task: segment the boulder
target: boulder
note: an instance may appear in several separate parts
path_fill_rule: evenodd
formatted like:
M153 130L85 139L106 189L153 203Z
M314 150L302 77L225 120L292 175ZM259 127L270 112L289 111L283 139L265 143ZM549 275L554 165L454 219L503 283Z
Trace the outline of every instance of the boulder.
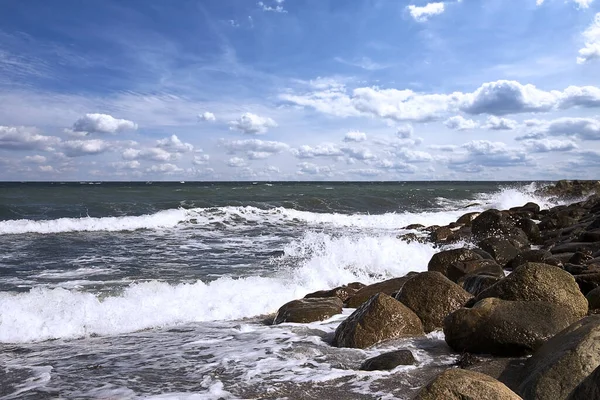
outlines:
M418 243L426 243L427 241L427 237L421 236L411 232L412 233L401 234L403 235L398 235L397 238L398 239L407 243L417 242Z
M600 367L598 367L573 390L567 398L567 400L589 400L600 399Z
M538 189L535 193L548 196L555 196L561 198L576 198L595 193L600 194L600 181L565 180L561 180L552 185Z
M456 222L459 224L466 226L471 226L472 221L478 216L480 215L480 212L471 212L461 216Z
M592 272L590 273L586 273L575 276L575 279L582 293L586 295L591 291L595 289L600 286L600 272Z
M550 400L562 400L567 398L573 390L587 378L600 364L600 316L589 316L573 324L546 342L526 363L524 369L523 380L519 388L519 392L525 399Z
M378 293L372 297L340 324L334 333L333 345L337 347L365 348L389 339L418 336L424 335L422 322L413 311L395 299L383 293Z
M519 266L528 262L542 262L553 256L549 251L545 250L526 250L516 256L505 264L504 268L508 270L514 270Z
M524 205L520 207L514 207L510 208L510 211L517 211L517 212L521 211L526 212L530 212L534 214L536 214L540 212L540 207L537 203L529 202Z
M590 311L595 310L600 310L600 287L597 287L589 292L588 294L587 292L586 299L588 300L589 308Z
M385 353L375 357L368 359L362 363L359 369L367 371L384 370L391 370L400 365L413 365L416 361L411 351L409 350L399 350L391 352Z
M473 235L482 240L488 237L505 235L517 227L515 225L509 214L495 209L491 209L483 212L472 221L471 227Z
M432 242L436 243L443 242L447 241L447 240L453 233L452 229L446 226L442 226L431 232L429 237Z
M461 248L457 249L447 250L434 254L428 264L428 271L432 271L439 272L448 278L448 270L454 263L482 259L482 257L471 249ZM463 274L463 275L469 272L469 271Z
M411 272L403 277L391 279L366 286L357 291L354 295L347 299L346 304L348 308L357 308L374 295L378 293L384 293L391 296L392 294L396 293L401 289L405 282L417 273L415 272Z
M545 302L533 301L508 301L495 298L487 298L477 303L471 308L463 308L449 315L444 321L444 329L445 339L449 346L458 352L465 352L503 356L518 356L532 353L548 339L570 325L576 319L568 310L561 306Z
M278 324L286 322L305 323L324 320L341 313L343 304L339 298L335 297L329 298L314 298L294 300L283 305L278 311L273 323Z
M526 235L530 242L534 244L541 244L542 242L540 229L536 223L532 219L528 218L521 218L516 221L516 226L522 230Z
M517 268L508 276L482 292L476 297L476 301L492 297L514 301L543 301L564 306L576 317L582 317L587 314L588 306L587 301L580 290L573 276L567 272L557 267L539 263L526 263Z
M366 285L358 282L354 282L347 285L341 286L330 290L326 290L310 293L305 296L305 299L312 298L323 298L336 297L345 302L356 293L356 292Z
M501 265L505 265L509 261L517 256L521 251L516 247L507 239L499 237L490 237L479 242L478 247L482 249L491 255L495 259L497 263Z
M468 275L460 279L458 283L461 287L472 295L476 296L480 293L488 288L498 282L501 278L495 275L484 273L474 274Z
M501 382L487 375L478 372L462 369L448 369L439 375L432 381L420 390L414 398L416 400L512 400L522 399Z
M447 315L463 306L466 302L472 298L472 295L456 284L438 272L429 271L421 273L408 280L395 298L401 302L412 310L421 320L426 333L442 328L444 319Z

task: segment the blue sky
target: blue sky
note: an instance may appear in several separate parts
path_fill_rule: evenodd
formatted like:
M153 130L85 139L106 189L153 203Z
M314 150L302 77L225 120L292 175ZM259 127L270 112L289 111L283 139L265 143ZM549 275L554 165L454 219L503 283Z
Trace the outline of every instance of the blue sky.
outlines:
M441 2L390 0L182 0L173 3L159 0L25 0L1 0L0 11L0 180L517 180L575 178L597 178L600 170L600 0L457 0Z

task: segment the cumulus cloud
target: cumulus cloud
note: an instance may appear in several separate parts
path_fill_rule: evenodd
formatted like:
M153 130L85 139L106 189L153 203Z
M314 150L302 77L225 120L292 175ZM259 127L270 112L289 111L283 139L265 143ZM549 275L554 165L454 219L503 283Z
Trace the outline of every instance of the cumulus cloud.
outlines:
M317 175L317 174L330 176L334 170L329 166L320 166L312 163L305 162L298 164L298 173L302 175L303 174Z
M242 167L246 165L246 161L242 158L238 157L233 157L229 159L227 164L231 167Z
M308 145L304 145L294 149L292 149L292 154L296 157L305 159L319 157L324 157L339 156L343 155L342 150L335 145L330 143L325 143L313 147Z
M392 161L388 159L380 159L382 160L377 160L371 164L371 165L381 169L390 170L403 173L410 173L410 174L414 173L418 170L416 166L404 162L398 161Z
M585 44L584 47L579 50L579 56L577 59L577 63L581 64L600 58L600 13L597 13L592 23L582 34L583 39Z
M428 162L433 161L433 157L430 154L426 152L407 149L401 149L395 153L397 156L407 162L413 163Z
M122 158L126 160L143 160L164 162L165 161L172 161L178 158L178 154L173 154L161 148L155 148L138 149L130 148L127 149L122 152Z
M340 149L345 155L351 159L358 160L369 160L377 158L369 149L363 148L358 148L344 147Z
M146 169L146 172L167 174L171 174L184 171L182 169L176 165L171 163L161 163L163 164L153 165L150 168Z
M397 126L396 134L399 138L406 139L411 138L414 132L413 126L409 124L405 124L398 127Z
M579 6L577 7L581 9L585 9L589 8L589 7L593 1L594 0L571 0Z
M206 154L202 154L204 155L194 156L192 163L195 165L205 165L208 163L210 159L210 155Z
M58 137L42 135L35 127L15 126L0 126L0 149L23 150L49 150L53 146L61 142Z
M592 118L578 118L565 117L552 120L529 120L525 121L525 125L529 128L529 133L516 139L531 139L542 138L546 136L563 136L578 137L584 140L600 140L600 119Z
M112 147L110 143L103 140L97 139L93 139L91 140L72 140L63 142L61 146L66 156L71 157L78 157L88 155L93 155L103 153L111 149Z
M93 113L91 114L87 114L76 121L73 126L73 131L76 132L99 133L106 133L113 134L129 130L136 130L138 125L133 122L125 119L118 119L106 114Z
M426 22L431 16L438 15L444 12L445 8L445 4L442 2L436 2L434 3L429 3L421 7L413 5L410 5L406 7L413 19L418 22Z
M203 113L198 115L198 120L201 121L207 121L211 122L216 121L216 118L214 114L210 112L205 112Z
M118 170L134 170L138 169L141 165L139 161L135 160L133 161L126 161L114 162L110 164L112 167Z
M272 119L268 117L263 117L247 112L242 115L241 117L236 120L230 122L230 129L240 131L246 134L263 134L267 132L269 128L277 127L277 123Z
M486 122L482 127L489 130L511 130L516 129L518 125L517 121L511 119L505 118L501 118L494 116L489 116L486 121Z
M170 152L180 153L184 153L193 151L194 147L191 143L184 143L175 135L171 136L157 141L157 147L164 149Z
M31 156L26 156L24 161L37 164L42 164L46 162L47 160L47 158L43 156L39 155L35 155Z
M457 169L466 172L477 172L481 171L481 167L502 167L520 165L525 165L530 164L531 160L523 149L517 149L509 148L505 143L499 142L493 142L485 140L476 140L464 144L460 147L468 152L461 157L450 160L449 163L452 166L462 166Z
M367 140L367 136L366 133L357 131L351 131L347 133L346 134L344 138L344 142L362 142Z
M574 150L578 148L575 142L571 140L538 139L540 140L528 140L523 142L525 146L528 151L536 153L557 152L562 152Z
M229 152L233 153L241 151L244 152L251 151L273 153L280 153L289 149L289 145L282 142L272 141L265 141L257 139L249 139L247 140L221 140L221 145L225 147Z
M283 7L284 0L275 0L274 4L272 6L266 5L263 1L259 1L257 4L260 8L263 11L270 12L283 13L287 13L287 12Z
M467 119L459 115L460 116L455 116L448 119L443 124L450 129L457 130L468 130L477 128L477 123L471 119Z

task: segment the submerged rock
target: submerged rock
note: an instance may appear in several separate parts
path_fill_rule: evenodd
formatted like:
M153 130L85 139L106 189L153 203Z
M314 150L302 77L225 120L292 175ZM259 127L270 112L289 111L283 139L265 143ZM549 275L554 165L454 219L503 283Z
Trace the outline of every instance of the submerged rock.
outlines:
M341 313L343 304L341 300L335 296L331 298L314 298L294 300L283 305L278 311L273 324L278 324L286 322L305 323L324 320Z
M359 369L367 371L384 370L391 370L400 365L413 365L416 361L411 351L409 350L399 350L391 352L385 353L375 357L368 359L362 363Z
M516 400L521 398L502 383L495 379L487 375L481 373L463 369L450 369L445 371L418 392L414 400L503 400Z
M600 365L600 316L589 316L573 324L546 342L525 364L523 380L519 388L520 394L526 399L549 400L563 400Z
M570 310L573 316L580 318L587 314L588 306L587 301L580 290L572 275L557 267L539 263L526 263L515 270L508 276L482 292L476 298L476 302L486 298L494 297L506 300L519 301L542 301L560 305Z
M378 293L363 304L343 322L339 325L334 334L333 345L337 347L366 348L386 340L403 337L420 336L424 335L422 322L413 311L395 299L383 293Z
M531 353L542 345L545 341L571 324L575 319L567 309L558 305L545 302L531 301L507 301L495 298L488 298L479 302L472 308L463 308L449 315L444 321L444 331L446 343L456 351L503 356L518 356Z
M427 333L443 327L443 322L445 317L452 312L462 307L466 302L472 298L472 295L455 283L451 281L440 273L431 271L421 273L408 280L395 298L416 313L423 323L424 329Z

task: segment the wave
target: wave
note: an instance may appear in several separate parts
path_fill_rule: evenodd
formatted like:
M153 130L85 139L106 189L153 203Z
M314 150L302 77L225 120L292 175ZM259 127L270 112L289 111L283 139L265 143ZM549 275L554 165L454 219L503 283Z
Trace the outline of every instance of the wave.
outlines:
M16 343L40 341L61 338L67 339L97 335L114 335L152 328L207 321L234 320L272 313L285 303L314 291L333 287L355 281L370 283L383 279L405 275L410 271L423 271L435 250L432 245L415 243L407 244L390 235L370 236L365 234L352 237L334 237L324 234L309 233L287 246L281 260L283 265L293 264L297 260L296 267L279 267L274 276L237 278L223 277L211 282L202 282L172 284L154 281L131 284L120 294L102 298L94 294L61 288L50 289L37 287L26 293L0 293L0 342Z

